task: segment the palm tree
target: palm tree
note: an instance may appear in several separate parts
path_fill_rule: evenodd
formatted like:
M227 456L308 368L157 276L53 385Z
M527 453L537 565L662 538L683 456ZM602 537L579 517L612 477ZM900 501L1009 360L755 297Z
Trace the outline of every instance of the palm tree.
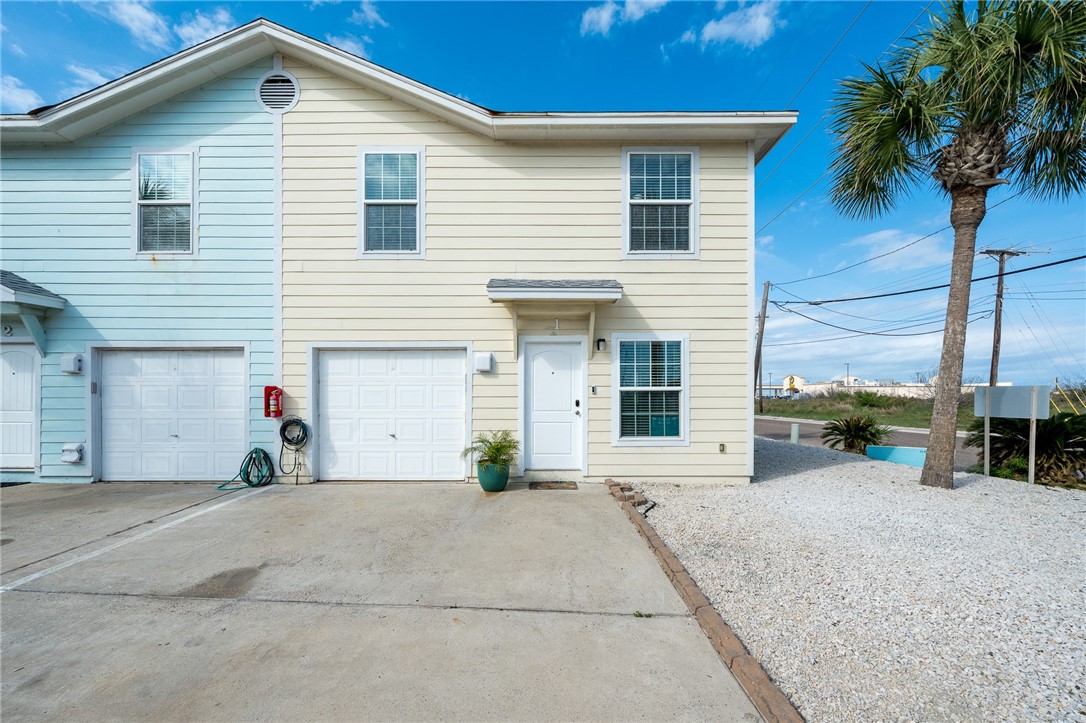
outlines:
M952 489L956 420L963 364L969 296L977 230L985 215L988 192L993 186L1015 182L1024 196L1040 199L1069 197L1086 189L1086 2L1053 0L1012 2L979 0L971 13L962 2L947 2L930 27L894 51L885 65L867 66L865 76L843 80L836 95L833 122L836 144L831 196L836 207L850 216L873 217L892 209L898 200L930 175L950 198L954 243L946 319L928 452L920 484Z

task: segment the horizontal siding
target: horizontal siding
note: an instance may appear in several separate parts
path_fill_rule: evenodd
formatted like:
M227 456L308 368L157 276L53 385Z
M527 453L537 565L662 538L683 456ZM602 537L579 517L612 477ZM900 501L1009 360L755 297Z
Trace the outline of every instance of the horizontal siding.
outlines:
M89 466L60 464L58 455L64 442L87 442L86 377L60 374L60 354L86 351L88 343L138 346L147 343L188 345L192 343L248 345L250 352L250 440L272 452L277 451L274 426L262 417L262 386L274 383L274 196L274 145L272 117L260 109L253 93L258 79L272 67L269 59L199 87L67 146L4 147L0 163L0 196L3 212L2 241L4 267L67 298L68 306L45 321L50 352L42 362L41 476L70 478L90 475ZM196 258L134 259L132 252L132 153L134 149L193 148L198 149L198 254Z
M298 77L303 92L296 108L284 116L284 275L284 374L287 412L306 416L307 348L314 344L340 342L406 343L420 341L472 342L475 350L495 352L497 373L473 376L472 414L475 431L517 426L518 377L510 310L487 300L485 284L494 277L618 279L625 288L620 303L598 307L595 337L623 331L673 331L691 334L691 445L679 448L611 447L611 353L595 353L589 364L589 381L598 391L586 399L591 477L744 479L748 457L747 384L751 311L749 307L747 156L743 143L701 146L701 260L621 259L621 144L511 144L491 141L329 74L287 59L284 66ZM375 145L425 146L425 259L357 259L357 147ZM521 334L546 334L553 328L553 319L521 319ZM585 318L561 318L561 333L585 333Z

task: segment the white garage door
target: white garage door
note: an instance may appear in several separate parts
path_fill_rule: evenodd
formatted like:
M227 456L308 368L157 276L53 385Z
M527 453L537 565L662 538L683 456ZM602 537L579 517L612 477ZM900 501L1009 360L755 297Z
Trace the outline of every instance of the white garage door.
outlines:
M179 480L229 480L237 471L245 454L247 406L243 350L183 350L107 351L102 354L101 386L103 463L101 476L106 480L174 481Z
M462 350L370 350L320 352L318 369L320 478L363 480L463 480L466 467L459 454L465 445L466 413L466 353Z

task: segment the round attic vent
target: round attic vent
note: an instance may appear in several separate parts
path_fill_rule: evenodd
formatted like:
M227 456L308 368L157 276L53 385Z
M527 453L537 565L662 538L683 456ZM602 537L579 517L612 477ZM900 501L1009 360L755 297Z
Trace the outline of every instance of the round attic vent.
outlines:
M257 90L258 100L265 110L272 113L281 113L291 110L299 99L298 83L292 75L283 71L274 71L262 77Z

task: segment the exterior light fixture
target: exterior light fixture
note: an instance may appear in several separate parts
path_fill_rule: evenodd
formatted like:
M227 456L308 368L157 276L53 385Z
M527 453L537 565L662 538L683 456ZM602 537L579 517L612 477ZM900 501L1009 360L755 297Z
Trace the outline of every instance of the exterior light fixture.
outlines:
M607 343L605 338L600 338L596 340L596 351L602 352L606 350Z

